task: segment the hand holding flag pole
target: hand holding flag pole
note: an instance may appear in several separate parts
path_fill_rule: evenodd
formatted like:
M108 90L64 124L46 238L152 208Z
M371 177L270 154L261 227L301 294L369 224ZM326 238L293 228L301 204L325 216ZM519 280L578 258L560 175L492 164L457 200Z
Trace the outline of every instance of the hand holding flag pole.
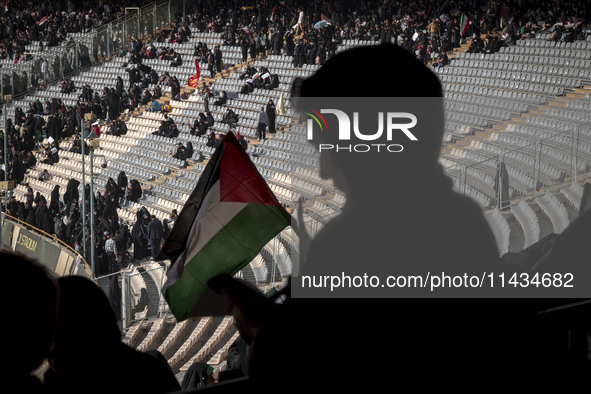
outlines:
M297 219L292 216L291 225L292 228L298 237L300 244L300 251L301 261L305 261L305 259L309 251L311 243L311 237L306 229L304 220L303 215L303 203L304 199L300 197L296 204Z

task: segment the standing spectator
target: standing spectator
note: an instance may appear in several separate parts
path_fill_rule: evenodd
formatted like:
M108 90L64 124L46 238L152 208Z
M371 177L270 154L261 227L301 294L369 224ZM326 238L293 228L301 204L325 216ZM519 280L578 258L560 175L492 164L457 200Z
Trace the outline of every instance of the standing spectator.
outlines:
M261 107L261 110L258 117L258 128L257 133L259 141L262 139L262 140L266 140L266 132L267 124L269 123L268 116L265 110L265 107Z
M268 117L268 121L269 133L273 135L276 131L275 125L276 113L276 107L272 99L270 99L266 107L266 112Z
M105 247L105 252L106 252L109 264L109 273L117 272L119 270L117 266L118 252L116 243L108 231L105 231L104 234L106 236Z
M160 251L160 246L164 233L161 221L157 219L155 215L151 215L151 220L148 225L148 238L151 245L151 249L152 255L153 260L156 260Z
M119 197L123 197L125 193L125 191L128 185L128 179L124 171L120 171L120 172L117 178L117 182L118 190L119 190L118 195Z
M208 69L210 73L210 77L213 78L215 77L215 69L214 71L215 63L215 57L214 52L213 50L209 52L207 59Z
M247 62L248 52L249 45L249 41L245 34L243 32L243 36L240 41L240 44L242 56L242 62L245 63Z
M222 64L223 66L222 57L222 52L220 49L219 45L214 46L214 52L215 60L214 58L215 64L215 73L221 73L222 71Z
M428 25L427 30L430 35L431 40L435 40L439 38L441 30L437 18L434 18L430 24Z
M32 209L34 199L34 195L32 187L28 184L30 183L25 183L24 186L26 187L26 191L25 195L26 199L26 208L28 209Z
M177 78L176 76L173 76L171 84L171 91L172 99L175 100L180 100L180 94L181 88L180 83Z
M127 244L128 246L127 232L119 230L115 230L115 236L113 239L115 242L118 253L117 254L117 261L119 268L123 268L123 264L127 259Z

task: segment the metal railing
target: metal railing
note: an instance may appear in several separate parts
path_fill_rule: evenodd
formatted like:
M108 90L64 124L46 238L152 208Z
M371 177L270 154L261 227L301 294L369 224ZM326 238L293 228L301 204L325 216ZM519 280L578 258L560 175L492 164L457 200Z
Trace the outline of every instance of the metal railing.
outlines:
M178 9L178 2L168 0L153 3L139 8L123 17L96 28L87 33L70 34L67 40L56 46L39 53L33 53L31 57L10 66L0 69L0 102L12 102L17 98L28 94L44 87L52 83L72 76L93 65L98 64L114 56L122 56L128 53L132 37L137 39L141 43L154 37L157 31L175 20Z
M473 198L484 208L507 208L512 200L535 195L546 189L575 181L577 176L590 170L591 162L591 123L581 123L566 130L556 130L562 120L555 120L542 117L519 125L514 129L491 134L490 138L482 141L481 146L461 151L462 157L446 157L455 161L455 166L447 168L447 174L454 182L455 190Z

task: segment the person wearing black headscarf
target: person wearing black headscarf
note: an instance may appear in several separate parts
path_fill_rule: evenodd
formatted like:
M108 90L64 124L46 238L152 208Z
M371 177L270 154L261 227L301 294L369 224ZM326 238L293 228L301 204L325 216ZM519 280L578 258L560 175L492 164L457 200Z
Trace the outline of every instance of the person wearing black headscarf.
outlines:
M40 198L39 202L36 207L35 214L37 225L39 229L49 234L54 234L54 226L49 214L49 210L47 207L45 198Z
M54 188L51 193L50 198L50 204L49 208L51 212L55 214L59 212L59 200L60 202L59 190L60 186L55 184Z
M131 237L134 247L134 257L136 260L140 260L150 255L148 248L147 230L147 226L151 218L149 211L144 207L136 212L136 221L132 229Z
M268 125L269 129L269 133L271 134L275 133L276 129L275 121L276 119L276 107L272 99L269 99L268 103L266 106L266 111L269 122Z

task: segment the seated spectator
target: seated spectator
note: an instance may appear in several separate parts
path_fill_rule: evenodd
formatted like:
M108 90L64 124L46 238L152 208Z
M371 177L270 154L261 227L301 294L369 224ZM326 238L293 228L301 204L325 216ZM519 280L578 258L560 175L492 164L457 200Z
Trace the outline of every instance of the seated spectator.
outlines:
M240 94L245 94L245 95L253 92L255 88L254 84L254 80L251 78L250 78L246 80L244 84L240 90Z
M215 133L211 132L208 135L206 146L209 147L214 147L215 143L216 137Z
M483 38L481 38L475 34L474 33L472 41L467 51L467 53L482 53L484 50L484 43L482 39Z
M127 194L127 198L129 201L136 202L142 197L142 190L140 185L138 181L134 179L132 179L129 183L129 191Z
M194 119L193 125L191 126L189 131L190 135L196 135L196 133L198 129L199 123L199 119Z
M162 107L160 103L155 99L154 99L150 105L148 109L149 112L160 112L162 111Z
M279 87L279 75L277 74L272 74L271 76L269 85L266 88L266 89L271 90L275 89Z
M70 149L70 152L81 154L82 153L81 144L79 136L75 136L72 146ZM84 142L85 154L88 155L89 153L89 148L86 142Z
M172 82L172 79L168 72L165 72L161 77L158 82L158 84L166 86L170 86Z
M100 129L97 121L91 124L91 129L85 137L89 139L98 138L100 137Z
M57 147L54 146L50 148L51 158L53 164L58 163L59 161L59 156Z
M449 63L449 60L447 55L445 51L441 51L440 55L439 56L436 61L436 62L433 63L433 67L436 68L441 68L445 66Z
M47 169L40 170L37 178L39 181L45 181L50 179L51 177Z
M115 121L118 127L118 130L119 134L117 135L126 135L128 130L126 123L122 120L119 119Z
M193 125L190 129L190 134L195 136L199 136L204 135L207 133L208 125L207 119L205 115L203 113L199 113L200 118L199 119L195 119Z
M140 101L141 105L148 105L152 99L152 95L149 90L146 89L144 92Z
M174 158L185 161L188 157L186 148L180 141L177 146L176 151L173 156Z
M117 121L113 121L110 126L108 130L104 133L107 134L115 136L119 136L119 129L117 123Z
M246 69L241 75L240 73L239 79L242 80L247 79L255 75L257 72L255 68L249 65Z
M214 101L213 105L216 106L221 106L227 103L227 95L226 91L222 91L221 97L215 101Z
M167 100L167 102L166 100L163 106L162 104L161 111L164 113L168 113L172 111L172 108L170 104L170 101Z
M218 93L213 85L213 83L211 82L208 83L209 93L209 97L213 97L218 95Z
M221 123L231 124L235 124L239 121L239 117L232 109L228 108L221 121Z
M157 131L156 131L151 134L163 136L170 138L177 137L179 132L177 127L173 119L169 117L165 113L164 119L161 123Z
M240 144L245 151L248 149L248 144L246 138L243 137L240 133L240 131L238 131L236 135L237 138Z
M206 84L206 82L204 81L199 92L199 94L203 97L212 95L211 94L211 92L210 85Z
M40 161L41 163L46 164L53 165L53 161L51 152L49 147L47 145L43 152L42 157Z
M172 67L178 67L182 65L182 59L180 54L175 52L174 57L170 65Z
M27 151L25 158L22 161L23 164L26 169L29 169L35 166L37 162L37 160L35 156L31 151Z
M179 133L179 131L176 124L172 123L169 128L167 133L164 134L164 136L170 138L174 138L178 137Z
M63 81L62 81L60 85L60 92L65 94L73 92L75 89L74 83L71 80L67 79Z

